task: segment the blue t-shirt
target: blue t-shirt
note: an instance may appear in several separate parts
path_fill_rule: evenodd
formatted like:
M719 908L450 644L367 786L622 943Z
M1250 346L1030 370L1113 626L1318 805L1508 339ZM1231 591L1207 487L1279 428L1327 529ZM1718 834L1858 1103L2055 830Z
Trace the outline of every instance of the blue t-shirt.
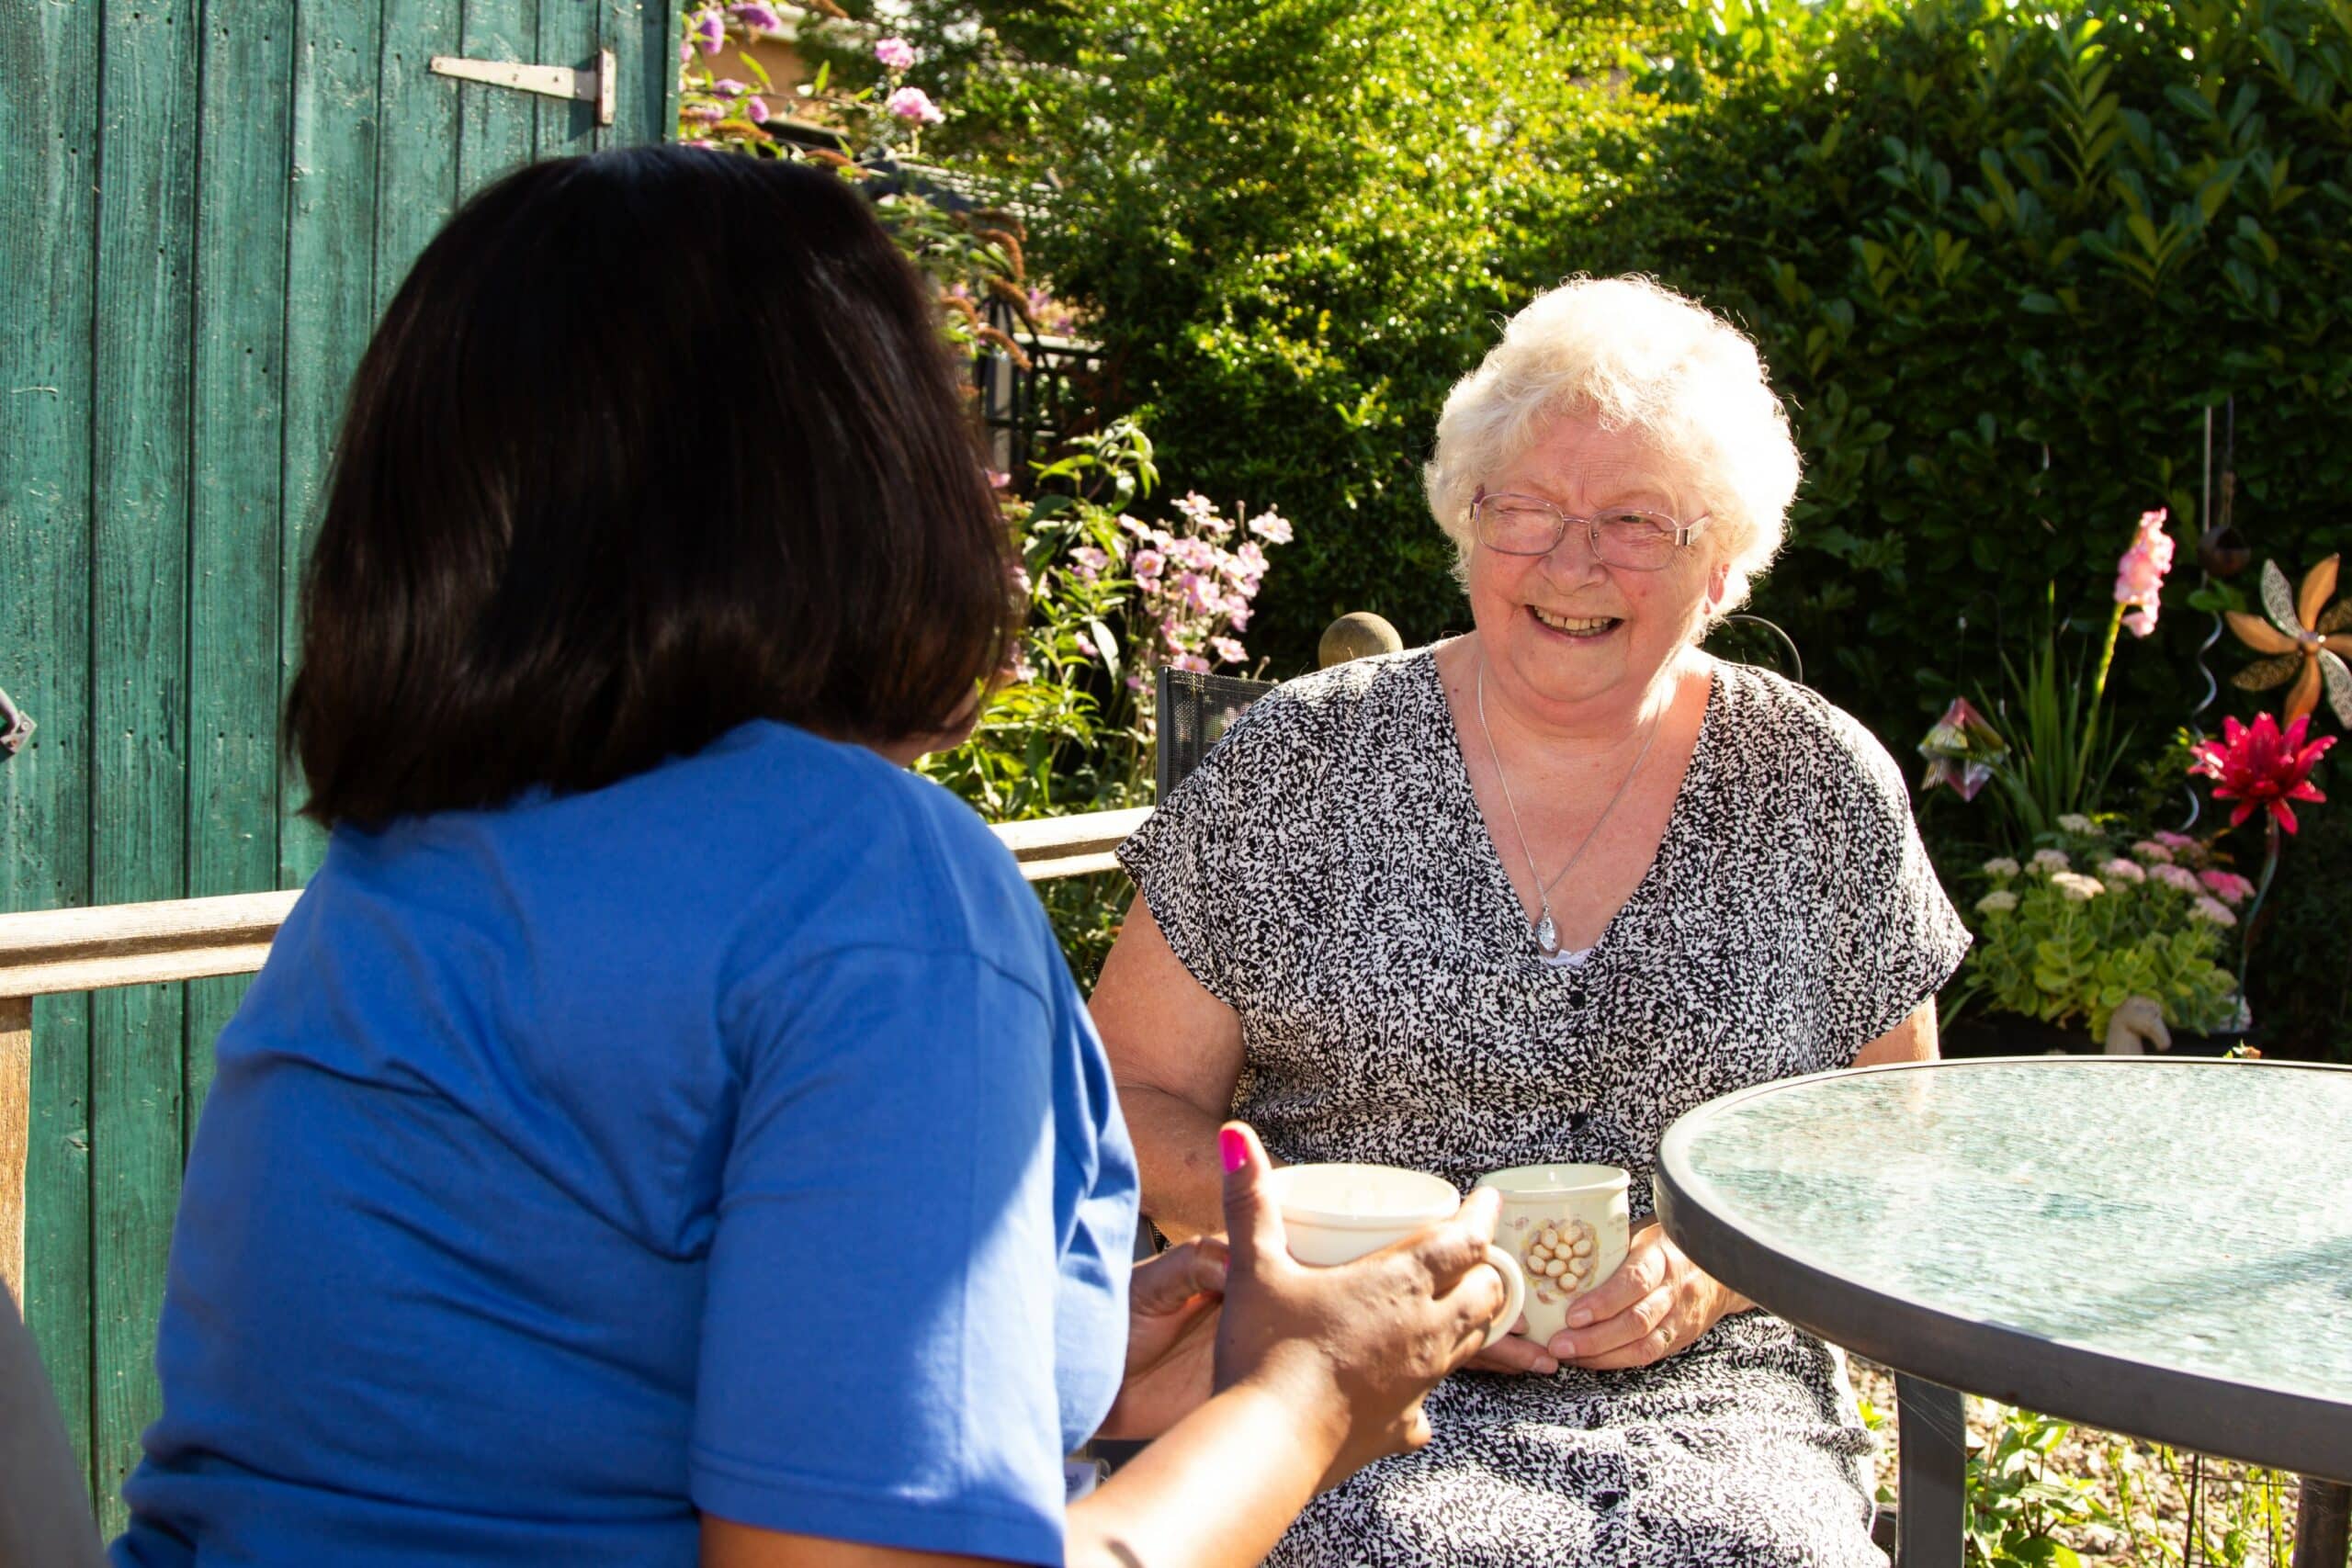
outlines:
M1101 1421L1120 1379L1137 1178L1103 1054L1040 908L1009 856L964 804L867 750L754 722L699 752L594 793L400 821L378 835L341 830L220 1044L175 1229L157 1353L165 1408L125 1490L134 1523L112 1549L116 1564L693 1564L701 1511L778 1530L1041 1563L1063 1561L1064 1456Z

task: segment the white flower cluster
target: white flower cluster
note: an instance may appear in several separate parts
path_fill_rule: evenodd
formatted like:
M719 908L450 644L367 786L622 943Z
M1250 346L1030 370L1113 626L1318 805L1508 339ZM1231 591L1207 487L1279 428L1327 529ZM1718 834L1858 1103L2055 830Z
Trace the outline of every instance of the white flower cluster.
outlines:
M2052 885L2067 901L2086 902L2105 891L2103 885L2096 878L2067 871L2060 871L2052 874L2051 879Z

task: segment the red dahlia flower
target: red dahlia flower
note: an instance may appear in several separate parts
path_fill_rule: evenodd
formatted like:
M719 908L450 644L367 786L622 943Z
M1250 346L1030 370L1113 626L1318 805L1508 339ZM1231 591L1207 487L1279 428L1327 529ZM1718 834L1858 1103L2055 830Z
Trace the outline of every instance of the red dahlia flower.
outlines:
M2201 742L2193 749L2190 773L2218 780L2212 791L2214 798L2237 800L2230 826L2241 824L2258 808L2267 810L2287 833L2297 831L2297 821L2289 801L2323 802L2326 797L2309 782L2309 773L2335 741L2333 736L2304 743L2310 716L2297 716L2282 734L2271 714L2264 711L2250 728L2233 718L2224 718L2224 740Z

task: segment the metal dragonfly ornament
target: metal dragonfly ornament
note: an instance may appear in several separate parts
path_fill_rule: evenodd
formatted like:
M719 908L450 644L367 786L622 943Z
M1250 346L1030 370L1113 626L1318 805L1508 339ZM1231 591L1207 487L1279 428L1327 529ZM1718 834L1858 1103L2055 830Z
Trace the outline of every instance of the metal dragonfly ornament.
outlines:
M2228 612L2228 624L2238 639L2266 657L2238 671L2232 682L2245 691L2267 691L2294 682L2282 709L2289 723L2312 713L2324 692L2338 723L2352 730L2352 599L2329 604L2338 582L2339 556L2329 556L2309 570L2297 592L2290 592L2286 577L2274 561L2264 562L2259 592L2267 620L2242 612Z

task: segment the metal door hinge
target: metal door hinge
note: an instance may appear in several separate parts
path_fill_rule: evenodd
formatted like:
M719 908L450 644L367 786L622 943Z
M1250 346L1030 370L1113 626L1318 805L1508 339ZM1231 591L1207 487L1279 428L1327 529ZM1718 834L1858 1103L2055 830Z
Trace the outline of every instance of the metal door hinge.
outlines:
M560 98L595 103L597 124L606 126L614 124L617 77L614 51L600 51L593 70L438 56L431 58L429 70L436 74Z

